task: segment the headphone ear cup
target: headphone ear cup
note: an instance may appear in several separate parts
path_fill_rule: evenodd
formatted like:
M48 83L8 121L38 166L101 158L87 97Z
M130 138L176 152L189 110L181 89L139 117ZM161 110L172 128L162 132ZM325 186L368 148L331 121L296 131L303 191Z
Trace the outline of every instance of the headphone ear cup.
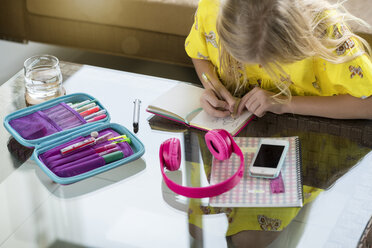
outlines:
M213 156L219 160L225 160L229 158L233 152L232 139L231 135L225 130L221 129L215 129L207 132L205 136L205 140L208 148L213 155Z
M179 169L181 161L181 156L180 143L179 139L175 138L170 138L162 143L161 145L162 153L162 157L166 168L171 171L174 171Z

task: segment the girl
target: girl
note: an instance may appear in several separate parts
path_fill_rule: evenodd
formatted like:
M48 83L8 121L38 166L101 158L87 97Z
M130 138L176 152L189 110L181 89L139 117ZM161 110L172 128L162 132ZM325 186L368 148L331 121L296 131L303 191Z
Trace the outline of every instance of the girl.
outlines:
M372 119L372 68L369 45L360 37L351 32L347 24L347 20L353 20L365 25L363 21L347 13L338 5L332 5L325 1L315 0L228 0L224 1L212 0L201 0L195 18L195 22L185 43L187 53L192 59L197 73L206 90L201 99L202 107L210 114L217 117L223 117L232 113L236 104L238 115L245 109L260 117L268 111L279 114L288 113L347 119L361 118ZM217 94L201 75L206 74L217 92ZM222 95L221 100L215 95ZM235 98L241 98L240 103Z
M185 43L186 52L192 59L197 73L205 88L204 93L200 100L203 108L211 115L218 117L229 116L236 108L238 115L247 110L260 117L269 111L277 114L288 113L347 119L361 118L372 119L372 66L370 58L370 49L368 43L351 31L348 26L348 20L367 25L363 21L349 14L339 5L333 5L321 0L200 0L194 23ZM293 208L261 208L257 209L235 208L226 212L229 220L229 226L226 235L232 237L233 244L245 246L250 243L254 247L267 246L281 232L260 232L263 230L282 231L298 213L299 209ZM190 205L190 222L193 232L202 227L197 218L198 214L204 213L204 209ZM313 200L323 190L313 187L304 185L305 204ZM214 209L207 209L207 213L214 213Z

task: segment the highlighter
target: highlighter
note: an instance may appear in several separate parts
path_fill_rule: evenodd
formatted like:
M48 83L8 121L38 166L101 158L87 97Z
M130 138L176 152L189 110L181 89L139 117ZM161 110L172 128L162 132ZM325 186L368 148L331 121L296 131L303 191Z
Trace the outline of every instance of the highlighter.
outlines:
M117 151L110 153L102 156L105 162L105 164L107 164L121 159L124 158L123 152L121 151Z

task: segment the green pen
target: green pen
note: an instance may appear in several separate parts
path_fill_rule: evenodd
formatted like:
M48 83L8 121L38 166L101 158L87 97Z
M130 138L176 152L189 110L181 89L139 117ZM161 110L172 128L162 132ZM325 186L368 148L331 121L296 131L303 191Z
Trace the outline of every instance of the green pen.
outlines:
M124 158L123 152L121 151L117 151L110 153L102 156L105 161L105 164L107 164L121 159Z

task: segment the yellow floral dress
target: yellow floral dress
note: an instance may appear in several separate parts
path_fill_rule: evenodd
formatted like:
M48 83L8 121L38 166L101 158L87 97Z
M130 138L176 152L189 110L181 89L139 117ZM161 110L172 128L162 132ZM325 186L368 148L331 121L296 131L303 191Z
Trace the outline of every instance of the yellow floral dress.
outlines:
M372 95L372 64L368 55L364 53L347 63L335 64L320 58L312 57L290 64L280 65L290 77L291 82L290 89L293 95L302 95L329 96L347 94L360 98L365 98ZM288 225L299 212L301 208L214 208L201 206L198 200L192 199L189 208L189 223L202 228L202 214L211 214L225 213L228 219L229 225L226 235L229 236L245 230L281 231ZM185 50L191 58L207 60L212 63L220 75L218 44L218 35L216 29L216 21L219 5L219 0L200 0L193 25L185 43ZM273 81L259 64L245 65L246 74L250 85L269 90L275 88ZM359 43L356 39L350 38L335 51L339 56L350 56L361 51ZM323 189L304 185L304 205L315 199ZM328 28L327 33L334 37L341 35L344 25L336 25ZM193 178L199 178L195 174Z
M329 96L347 94L360 98L365 98L372 95L372 64L368 54L364 54L348 62L340 64L335 64L320 58L312 57L290 64L284 64L280 65L290 77L291 84L290 89L293 95L300 95ZM190 58L209 60L217 68L217 72L220 73L218 42L219 38L216 29L216 21L219 5L219 0L200 0L198 8L195 16L195 20L190 32L185 42L185 50ZM276 88L270 77L259 64L245 65L245 71L250 85L259 86L264 89L270 90ZM361 52L361 44L354 38L349 39L334 52L341 56L351 56L356 53ZM342 30L347 27L343 25L337 25L327 28L327 34L333 37L337 37L342 34ZM247 89L250 87L243 87Z

